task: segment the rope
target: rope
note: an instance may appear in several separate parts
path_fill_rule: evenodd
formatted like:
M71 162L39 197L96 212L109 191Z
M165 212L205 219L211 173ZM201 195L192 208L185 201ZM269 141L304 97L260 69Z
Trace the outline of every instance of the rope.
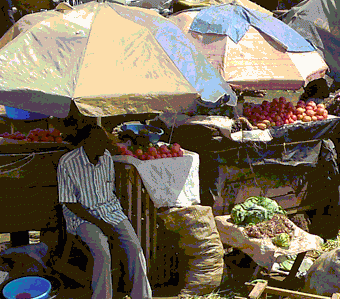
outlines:
M60 150L58 151L53 151L37 153L21 154L6 154L0 155L0 157L3 156L26 156L26 157L11 163L3 165L0 166L0 169L6 167L22 162L30 158L32 158L31 159L22 165L16 168L6 171L0 171L0 175L11 172L13 172L22 168L31 162L36 155L42 154L46 154L51 153L60 152Z
M266 148L278 146L283 146L285 147L289 145L301 144L305 143L309 143L313 142L320 141L319 139L314 139L316 140L310 140L299 142L292 142L281 144L270 144L272 145L265 144L266 146ZM233 147L235 148L230 148L225 150L213 151L210 152L214 153L221 153L239 149L239 147ZM254 143L253 145L254 149L256 147Z
M32 157L30 160L19 167L6 171L0 172L0 175L11 172L18 170L25 166L31 162L35 156L34 153L30 156Z
M2 165L0 167L1 168L15 164L25 160L31 157L32 156L34 156L34 153L31 154L24 158L8 164Z
M169 139L169 144L171 144L171 141L175 125L176 121L176 118L178 113L177 111L174 117L174 120L171 131Z
M20 156L31 155L32 153L28 153L27 155L27 153L17 154L1 154L0 152L0 157L3 156ZM55 151L41 152L37 152L33 153L33 154L37 155L44 154L54 153L62 151L66 151L64 150L57 150Z
M253 169L250 158L248 154L247 150L246 150L248 162L249 166L251 171L254 176L254 180L255 184L258 188L260 188L261 191L260 196L264 196L265 195L263 190L259 184L258 183L256 179L256 175Z

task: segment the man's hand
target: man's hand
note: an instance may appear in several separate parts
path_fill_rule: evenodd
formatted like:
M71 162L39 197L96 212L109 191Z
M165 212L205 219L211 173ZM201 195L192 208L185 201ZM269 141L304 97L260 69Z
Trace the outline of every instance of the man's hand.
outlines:
M91 214L79 203L65 203L66 207L79 217L99 227L106 236L109 237L113 236L114 232L114 231L111 224L107 223L103 220L99 219L95 217Z

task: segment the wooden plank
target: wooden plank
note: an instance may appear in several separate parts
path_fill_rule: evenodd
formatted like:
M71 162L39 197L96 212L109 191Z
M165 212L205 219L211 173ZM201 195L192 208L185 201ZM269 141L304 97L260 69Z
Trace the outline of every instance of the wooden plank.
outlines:
M132 183L130 179L131 167L130 165L125 164L125 169L127 172L127 179L126 183L127 189L128 207L128 215L127 215L131 222L132 222Z
M268 284L268 282L266 281L264 282L260 282L256 283L256 284L250 293L248 297L252 299L259 299L263 294Z
M307 252L303 252L298 254L296 259L295 260L293 265L289 273L288 278L295 278L299 268Z
M290 290L267 286L265 290L266 293L281 296L286 296L291 298L304 299L330 299L330 297L323 296L306 293ZM251 283L246 282L245 285L250 287L253 286Z
M141 233L142 221L142 182L140 176L136 168L134 166L135 189L136 187L136 196L135 200L136 200L137 209L136 218L137 216L136 231L140 244L144 244L142 242L142 231Z
M145 245L146 249L145 251L147 267L148 273L150 269L150 250L151 250L150 246L151 242L150 237L150 229L151 231L150 224L150 199L149 195L145 189L145 197L144 195L145 203L145 223L146 227L145 238L146 243Z

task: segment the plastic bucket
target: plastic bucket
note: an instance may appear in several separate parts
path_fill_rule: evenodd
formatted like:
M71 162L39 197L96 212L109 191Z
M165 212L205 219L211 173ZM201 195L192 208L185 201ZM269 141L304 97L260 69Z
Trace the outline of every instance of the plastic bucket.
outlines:
M5 109L7 116L8 117L12 119L25 120L29 120L40 119L49 117L50 116L34 112L31 112L24 110L16 108L5 106Z
M16 299L16 296L21 293L29 293L32 299L45 299L49 298L49 294L51 290L51 283L46 279L41 277L35 276L30 276L26 277L22 277L14 280L6 284L3 290L3 294L6 299Z

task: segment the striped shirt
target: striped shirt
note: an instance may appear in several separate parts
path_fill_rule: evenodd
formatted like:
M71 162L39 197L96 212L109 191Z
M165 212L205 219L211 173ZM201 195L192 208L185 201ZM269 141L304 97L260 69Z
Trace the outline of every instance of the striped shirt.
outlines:
M121 205L114 192L115 188L115 177L114 164L110 153L107 149L102 157L99 158L99 162L95 165L90 162L82 146L62 156L59 161L57 172L59 200L60 203L79 203L91 214L97 218L113 225L116 225L128 217L123 212ZM66 222L66 228L68 232L75 235L77 227L81 224L87 222L73 213L63 204L63 212Z

